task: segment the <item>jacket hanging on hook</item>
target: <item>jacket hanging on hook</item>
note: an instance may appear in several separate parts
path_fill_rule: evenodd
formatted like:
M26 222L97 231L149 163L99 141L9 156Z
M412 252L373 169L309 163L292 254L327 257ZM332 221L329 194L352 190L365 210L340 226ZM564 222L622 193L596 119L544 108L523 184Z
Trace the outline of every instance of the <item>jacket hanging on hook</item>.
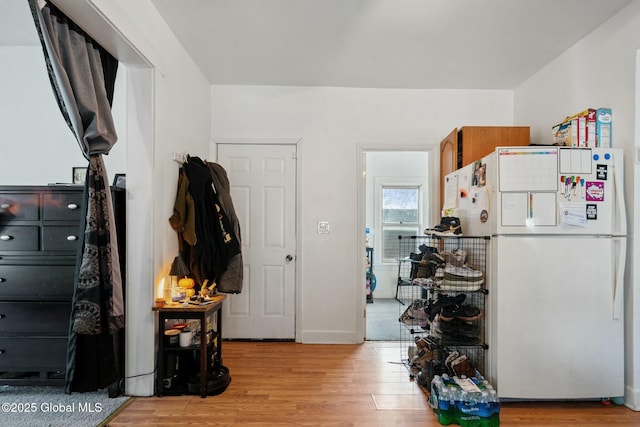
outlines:
M206 278L211 282L219 280L227 269L230 260L240 253L240 245L228 216L224 210L218 196L214 190L211 172L207 164L197 157L188 157L183 166L183 170L188 182L188 193L193 201L193 210L195 222L195 241L190 256L190 267L197 280L201 285ZM174 227L175 208L174 216L169 220ZM176 201L182 197L179 191ZM184 181L182 187L186 186Z

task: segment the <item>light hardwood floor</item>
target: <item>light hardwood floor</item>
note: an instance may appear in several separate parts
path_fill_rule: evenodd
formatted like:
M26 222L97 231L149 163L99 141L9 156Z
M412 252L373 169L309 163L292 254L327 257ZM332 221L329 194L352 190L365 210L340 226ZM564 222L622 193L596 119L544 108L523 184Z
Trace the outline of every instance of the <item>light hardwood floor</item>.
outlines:
M366 342L360 345L325 345L261 342L223 342L223 362L230 370L232 382L223 394L203 398L193 395L137 398L108 424L112 427L136 426L145 427L225 425L264 426L330 425L335 426L440 426L426 399L426 395L418 385L409 378L408 372L400 362L404 355L398 342ZM596 402L525 403L501 402L501 426L640 426L640 414L622 406L613 405L605 406Z

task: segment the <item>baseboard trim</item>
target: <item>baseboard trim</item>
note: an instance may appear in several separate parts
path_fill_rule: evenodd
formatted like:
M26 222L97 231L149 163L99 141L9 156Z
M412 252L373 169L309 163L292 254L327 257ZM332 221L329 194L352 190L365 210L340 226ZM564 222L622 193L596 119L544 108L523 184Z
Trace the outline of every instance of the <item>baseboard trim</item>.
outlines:
M356 337L356 331L302 331L300 343L311 344L355 344L363 342L361 338L359 341Z
M629 408L635 411L640 411L640 390L632 388L628 386L625 389L625 400L624 405Z

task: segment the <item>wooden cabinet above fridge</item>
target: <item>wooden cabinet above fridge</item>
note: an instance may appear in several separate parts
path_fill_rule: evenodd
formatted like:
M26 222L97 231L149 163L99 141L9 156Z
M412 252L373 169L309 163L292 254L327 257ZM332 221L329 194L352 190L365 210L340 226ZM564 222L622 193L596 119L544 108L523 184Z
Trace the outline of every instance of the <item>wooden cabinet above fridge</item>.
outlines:
M526 126L465 126L460 128L456 128L440 142L440 194L439 205L441 208L444 198L444 177L450 173L491 153L497 146L525 146L530 144L530 128Z

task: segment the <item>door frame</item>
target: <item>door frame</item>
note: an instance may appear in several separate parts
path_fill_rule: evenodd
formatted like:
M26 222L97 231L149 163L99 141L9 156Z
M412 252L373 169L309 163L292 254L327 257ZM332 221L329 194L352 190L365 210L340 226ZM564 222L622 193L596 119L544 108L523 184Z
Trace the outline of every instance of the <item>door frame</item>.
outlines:
M363 314L357 316L356 336L360 342L364 342L366 338L366 289L364 285L366 281L366 261L363 255L366 250L366 243L364 237L364 231L366 227L366 152L381 152L419 151L427 153L428 180L427 185L429 194L439 194L439 165L435 159L439 149L437 145L430 145L424 141L406 141L404 142L368 142L356 144L356 165L357 229L355 233L357 252L354 256L357 269L356 294L361 296L355 300L355 312ZM429 203L430 211L427 216L431 223L440 223L440 215L437 209L438 203Z
M295 300L295 315L294 342L301 342L302 332L301 312L302 302L301 300L302 294L300 287L301 281L301 268L300 267L302 259L301 232L300 216L301 208L301 200L300 196L301 192L301 162L298 161L301 156L301 146L302 137L296 138L246 138L224 137L211 137L209 150L212 158L218 161L217 150L219 144L244 145L292 145L296 147L296 153L295 162L296 166L295 183L296 188L295 193L295 216L296 234L295 238L296 244L295 258L296 266L294 280Z

